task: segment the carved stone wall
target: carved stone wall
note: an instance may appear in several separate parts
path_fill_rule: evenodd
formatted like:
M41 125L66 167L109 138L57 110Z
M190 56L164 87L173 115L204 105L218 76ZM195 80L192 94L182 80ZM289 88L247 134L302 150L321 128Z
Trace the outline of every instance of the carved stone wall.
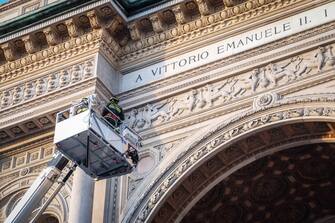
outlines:
M140 200L136 199L136 205L133 199L128 203L134 204L129 207L130 213L137 213L136 219L129 215L124 220L124 222L132 221L143 222L148 221L152 216L152 211L157 210L163 200L162 198L171 193L171 188L178 184L179 179L183 179L192 171L192 167L196 166L213 156L212 152L217 151L225 145L229 146L233 142L243 135L250 135L251 132L256 132L263 128L269 128L267 126L293 121L298 122L303 119L310 120L325 120L334 121L335 108L333 108L334 102L334 94L327 95L302 96L277 102L270 106L266 106L253 111L246 112L235 118L218 125L207 133L201 132L193 137L193 142L188 144L183 144L178 147L175 154L170 154L170 158L161 163L161 168L165 167L163 172L153 172L151 177L156 180L152 183L145 186L141 185L140 189L148 192L135 193L134 196L141 196ZM241 155L249 157L256 154L251 151L250 155L239 146L223 150L222 158L226 163L228 170L234 166L229 164L233 161L225 160L231 158L235 160ZM326 135L323 139L332 138L332 135ZM143 198L146 205L143 206ZM218 176L214 175L213 180ZM197 187L199 183L194 183ZM260 148L256 145L256 149ZM180 149L184 147L188 149Z
M85 61L81 63L76 63L75 65L50 73L48 73L42 77L36 79L30 80L22 84L14 86L9 89L3 89L0 93L0 99L1 97L0 105L1 111L3 111L21 103L43 97L44 96L51 92L56 91L62 90L66 87L70 87L74 85L78 82L88 79L94 75L94 61L91 59Z
M125 111L125 121L143 136L143 146L139 152L140 160L137 170L112 182L106 193L109 199L100 199L108 202L113 222L149 222L161 218L171 222L180 220L204 190L220 179L226 173L233 171L246 160L252 161L271 150L274 146L263 147L257 143L263 140L250 137L245 140L245 145L232 146L238 140L271 127L271 136L274 140L286 135L280 130L276 131L276 126L296 121L298 132L304 128L299 124L308 121L335 121L334 95L335 83L335 61L334 50L335 42L334 21L206 65L202 66L127 92L120 92L117 87L120 75L204 46L268 23L329 2L331 0L245 0L241 1L191 0L174 2L166 7L137 17L129 18L118 14L109 1L99 1L65 13L40 24L7 36L0 40L0 220L1 223L50 158L54 150L51 142L56 112L68 106L74 101L93 93L98 95L99 100L104 101L112 94L117 94ZM67 222L69 196L71 188L71 179L47 210L61 222ZM319 134L297 139L300 144L304 140L333 140L334 136L330 130ZM15 6L27 1L14 1L9 4ZM35 8L35 4L27 5L26 12ZM214 159L216 155L220 156L220 161ZM193 172L201 167L202 172Z
M143 130L149 128L179 119L212 110L242 99L261 94L285 86L287 91L290 85L296 85L300 82L311 77L316 77L323 74L323 72L334 68L335 64L335 58L333 55L333 44L318 47L318 48L306 53L294 55L293 57L263 65L254 68L250 71L230 77L189 90L188 92L153 103L149 103L140 107L131 109L126 115L126 120L129 126L138 130ZM272 99L270 96L259 97L259 99L254 106L262 106L270 104Z
M40 172L47 166L47 162L51 159L54 152L54 146L52 142L52 138L49 137L20 147L13 151L2 153L0 157L0 222L4 222L5 219L29 187L34 181ZM61 222L67 222L68 214L68 205L71 188L72 180L71 178L64 187L47 208L46 212L55 217ZM41 204L46 201L47 197L50 196L56 185L54 185L43 200L42 199Z

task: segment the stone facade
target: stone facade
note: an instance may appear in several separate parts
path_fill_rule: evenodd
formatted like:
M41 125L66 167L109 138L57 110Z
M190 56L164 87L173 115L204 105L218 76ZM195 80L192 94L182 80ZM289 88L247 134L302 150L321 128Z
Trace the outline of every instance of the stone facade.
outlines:
M127 16L111 1L92 1L39 22L8 33L0 38L0 223L4 220L47 162L56 148L52 143L56 113L69 107L73 102L91 94L96 94L99 102L105 102L112 95L118 96L125 111L126 123L143 137L139 166L134 172L126 176L94 182L94 194L90 210L83 210L93 217L86 222L168 222L193 221L202 217L194 217L200 201L207 201L212 188L232 182L249 163L257 169L249 175L258 174L256 161L268 155L290 153L289 148L318 143L333 143L335 138L335 51L335 18L329 19L335 12L334 2L330 0L209 0L171 1L154 6L137 14ZM300 17L300 24L309 23L309 11L318 9L326 22L280 38L211 62L200 64L201 59L206 60L205 56L188 56L195 50L202 49L226 39L235 37L254 30L306 12L306 17ZM68 222L71 215L71 197L80 196L70 189L76 184L73 176L48 207L42 219L51 222ZM127 83L129 75L141 70L185 55L196 66L180 72L177 67L174 75L157 77L168 65L162 66L143 75L151 80L135 87ZM29 1L15 0L0 6L0 22L6 23L11 18L37 13L58 1ZM323 213L325 223L334 213L331 208ZM234 213L241 213L230 207L227 219L236 219ZM297 217L306 218L305 213Z

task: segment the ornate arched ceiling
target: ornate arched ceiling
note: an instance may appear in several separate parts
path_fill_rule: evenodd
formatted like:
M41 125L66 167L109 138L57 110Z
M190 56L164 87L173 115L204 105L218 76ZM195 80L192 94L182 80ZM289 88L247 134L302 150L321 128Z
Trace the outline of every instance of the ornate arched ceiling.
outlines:
M335 144L311 144L285 150L263 158L256 161L244 167L223 180L207 193L191 210L184 218L181 222L188 223L204 223L208 222L213 223L218 222L222 223L229 222L276 222L280 223L285 222L314 222L327 216L335 214L334 196L335 184Z
M318 175L314 172L313 165L317 167L318 161L319 163L333 165L332 158L330 147L335 149L334 145L327 147L324 146L328 152L324 154L320 154L319 159L307 162L309 157L318 157L313 153L302 155L293 151L303 150L304 146L299 149L291 149L305 144L307 148L313 148L317 152L323 149L317 146L307 145L324 142L333 142L334 136L334 124L325 122L302 122L298 123L292 123L265 129L263 131L244 137L228 147L220 150L217 154L192 171L170 194L154 216L152 222L178 222L188 213L190 208L207 192L223 179L231 179L230 175L240 168L245 166L249 163L255 163L253 167L242 168L241 172L246 172L251 171L250 178L245 174L246 178L251 179L247 182L249 189L242 188L247 191L245 193L257 200L267 200L263 189L276 190L282 196L280 191L286 186L285 192L290 200L290 190L289 179L297 183L298 179L290 178L287 172L289 167L284 166L292 163L289 155L279 155L286 152L277 152L284 149L288 153L296 154L296 160L300 159L299 163L293 163L294 170L298 165L308 169L298 172L307 179L314 174ZM273 153L276 160L282 160L278 164L272 161L263 168L262 161L252 162L268 155L270 160ZM260 199L251 193L252 179L257 179L254 184L261 188L259 192ZM256 209L265 210L265 204L261 205L254 205L250 197L241 202L252 207L257 206ZM301 197L307 190L311 186L307 183L300 187L297 186L295 190L301 190ZM245 184L242 176L241 179L233 181L233 185ZM330 167L326 165L320 172L325 173L328 168L332 170L333 166ZM233 202L239 199L236 195L242 192L234 193L235 195L231 198ZM205 219L207 216L199 217L188 217L193 219ZM320 187L327 185L326 181L322 181L319 186ZM252 168L257 169L259 165L259 171L251 172ZM268 204L274 202L269 198L267 199ZM323 212L321 211L317 217L321 217ZM248 219L250 222L254 222L254 218ZM282 174L287 178L281 179ZM231 222L244 222L239 220ZM236 186L231 186L232 191ZM306 160L306 166L302 165ZM242 213L242 210L235 212ZM284 201L275 205L282 204ZM228 209L233 207L229 205ZM313 150L305 150L309 152ZM269 169L265 168L269 165ZM301 201L299 197L297 201ZM298 193L291 196L296 196ZM233 219L240 214L237 214ZM269 182L271 185L267 186Z

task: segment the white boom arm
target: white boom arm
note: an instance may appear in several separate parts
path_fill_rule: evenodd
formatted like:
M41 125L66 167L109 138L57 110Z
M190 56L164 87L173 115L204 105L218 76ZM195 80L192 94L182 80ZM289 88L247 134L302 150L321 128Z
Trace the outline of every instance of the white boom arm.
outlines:
M68 163L68 159L64 157L61 153L55 153L53 159L49 163L47 168L43 170L22 198L12 211L8 217L5 221L5 223L18 223L27 222L32 212L38 207L36 207L40 202L48 191L56 181L59 177L62 171L67 164Z

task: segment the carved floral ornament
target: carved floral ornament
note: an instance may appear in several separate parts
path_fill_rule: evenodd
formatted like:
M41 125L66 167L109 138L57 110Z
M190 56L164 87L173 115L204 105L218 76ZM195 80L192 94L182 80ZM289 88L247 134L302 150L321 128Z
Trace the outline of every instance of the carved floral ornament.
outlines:
M335 121L335 94L322 94L318 95L308 95L284 99L281 100L268 107L255 110L244 113L233 119L218 125L217 127L198 139L190 145L180 145L189 148L179 155L166 166L160 172L155 178L156 180L146 190L138 200L136 204L131 205L128 210L129 212L123 222L146 222L153 211L158 205L160 201L167 193L182 177L182 176L205 157L223 147L223 146L247 133L256 129L260 129L266 126L293 121L299 121L304 119L314 120Z
M333 44L318 48L311 52L300 55L294 56L288 59L256 68L249 72L236 76L227 78L222 81L215 83L206 85L200 88L192 89L186 93L161 101L154 103L149 103L142 107L136 108L126 113L126 120L129 126L138 130L146 129L182 117L187 116L193 113L210 109L215 106L220 106L239 99L243 97L251 96L258 93L263 92L293 83L309 77L317 75L324 71L335 68L335 57L333 54ZM258 97L254 105L257 107L267 106L277 99L275 95L269 96Z
M35 98L49 93L53 91L61 89L71 85L75 83L92 77L94 73L94 66L95 62L92 58L88 60L74 65L58 71L52 73L40 78L27 82L22 85L18 85L11 89L0 91L0 110L2 110L9 107Z

